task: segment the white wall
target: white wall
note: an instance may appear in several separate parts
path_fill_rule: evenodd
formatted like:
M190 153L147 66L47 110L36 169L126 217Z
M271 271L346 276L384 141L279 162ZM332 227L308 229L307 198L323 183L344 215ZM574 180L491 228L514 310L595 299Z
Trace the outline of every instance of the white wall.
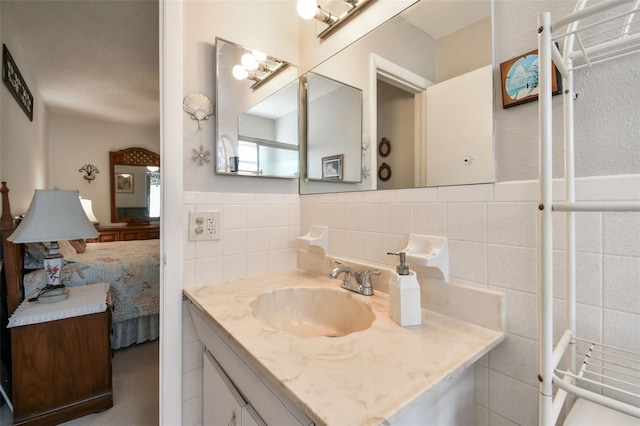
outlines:
M160 151L160 141L159 128L113 123L104 121L50 114L49 119L49 181L51 185L56 185L63 189L78 189L82 197L93 201L93 210L101 225L111 224L109 151L133 147L142 147L157 153ZM77 171L84 165L89 163L97 166L100 172L91 183L82 178L83 174Z
M6 181L10 191L12 214L21 214L26 212L34 193L34 189L44 189L48 187L47 138L47 130L48 124L47 111L35 82L32 78L30 67L25 58L21 43L12 36L11 23L6 18L2 22L2 42L6 44L28 87L34 98L34 112L33 121L30 121L10 92L4 82L0 82L0 129L0 180Z
M577 73L574 85L575 91L581 95L575 103L576 117L576 176L587 176L638 173L640 161L640 150L633 148L629 141L638 139L638 126L628 123L640 123L640 108L636 105L640 95L638 80L638 55L632 55L616 61L614 65L607 64ZM496 87L496 153L498 181L506 181L537 178L538 166L535 160L538 156L538 103L534 102L503 110L499 86ZM497 64L537 48L537 15L548 9L556 18L573 10L575 1L521 1L497 0L496 5L496 16L495 23ZM559 150L562 143L561 127L562 123L561 102L560 95L553 99L558 112L554 116L554 132ZM561 155L554 155L554 176L561 176L563 159ZM500 82L499 70L495 69L495 82Z

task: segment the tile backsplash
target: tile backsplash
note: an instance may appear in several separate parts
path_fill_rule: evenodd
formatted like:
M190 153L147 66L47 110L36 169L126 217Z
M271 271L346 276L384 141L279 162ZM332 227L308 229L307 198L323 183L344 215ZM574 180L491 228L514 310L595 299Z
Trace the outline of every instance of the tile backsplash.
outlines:
M537 213L538 181L522 181L481 185L312 195L185 193L185 215L192 209L220 209L223 213L223 233L221 242L196 243L188 242L185 228L185 286L295 267L296 237L307 232L310 225L329 226L329 250L332 255L392 268L398 260L386 252L405 249L410 233L444 236L449 240L451 282L504 291L507 295L507 336L504 342L476 364L476 424L537 424ZM577 215L578 311L579 334L612 344L631 343L631 350L640 350L640 288L637 284L640 274L640 213L581 213ZM582 200L637 200L640 175L579 178L577 185L577 197ZM562 237L564 213L554 213L555 276L557 283L554 293L557 309L555 332L559 335L563 323L564 269L562 263L565 244ZM195 392L183 403L191 408L201 402L201 394ZM202 349L185 340L185 360L196 360L188 352ZM183 383L186 387L194 380L190 372L199 367L191 362ZM562 198L562 183L555 182L556 198ZM198 424L197 418L191 418L183 424Z

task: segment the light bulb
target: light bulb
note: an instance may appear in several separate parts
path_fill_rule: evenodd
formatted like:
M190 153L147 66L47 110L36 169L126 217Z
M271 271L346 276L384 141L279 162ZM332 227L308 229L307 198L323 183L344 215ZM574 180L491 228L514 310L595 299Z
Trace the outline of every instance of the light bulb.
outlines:
M232 72L233 76L238 80L243 80L247 78L249 74L247 70L242 66L241 65L237 65L233 67Z
M313 18L316 14L318 6L316 0L297 0L297 11L299 15L302 19L308 20Z
M268 60L267 59L267 55L261 51L253 50L252 53L253 57L258 61L260 62Z
M241 61L242 66L247 70L254 70L258 69L259 63L257 59L251 54L247 53L242 56Z

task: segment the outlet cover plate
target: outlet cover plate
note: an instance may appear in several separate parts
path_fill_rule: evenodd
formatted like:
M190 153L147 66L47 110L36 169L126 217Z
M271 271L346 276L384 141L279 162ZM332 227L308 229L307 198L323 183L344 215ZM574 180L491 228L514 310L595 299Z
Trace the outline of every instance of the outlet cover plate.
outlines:
M219 240L221 232L221 213L218 211L189 211L189 241L204 241Z

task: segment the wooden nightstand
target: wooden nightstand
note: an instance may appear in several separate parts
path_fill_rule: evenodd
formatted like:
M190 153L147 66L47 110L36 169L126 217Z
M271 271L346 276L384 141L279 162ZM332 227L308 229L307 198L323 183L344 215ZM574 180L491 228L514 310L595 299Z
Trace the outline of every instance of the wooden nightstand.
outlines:
M112 387L112 372L110 342L112 309L108 283L71 287L68 300L47 304L24 301L9 319L12 347L12 390L13 420L15 425L38 424L56 424L109 408L113 406Z

